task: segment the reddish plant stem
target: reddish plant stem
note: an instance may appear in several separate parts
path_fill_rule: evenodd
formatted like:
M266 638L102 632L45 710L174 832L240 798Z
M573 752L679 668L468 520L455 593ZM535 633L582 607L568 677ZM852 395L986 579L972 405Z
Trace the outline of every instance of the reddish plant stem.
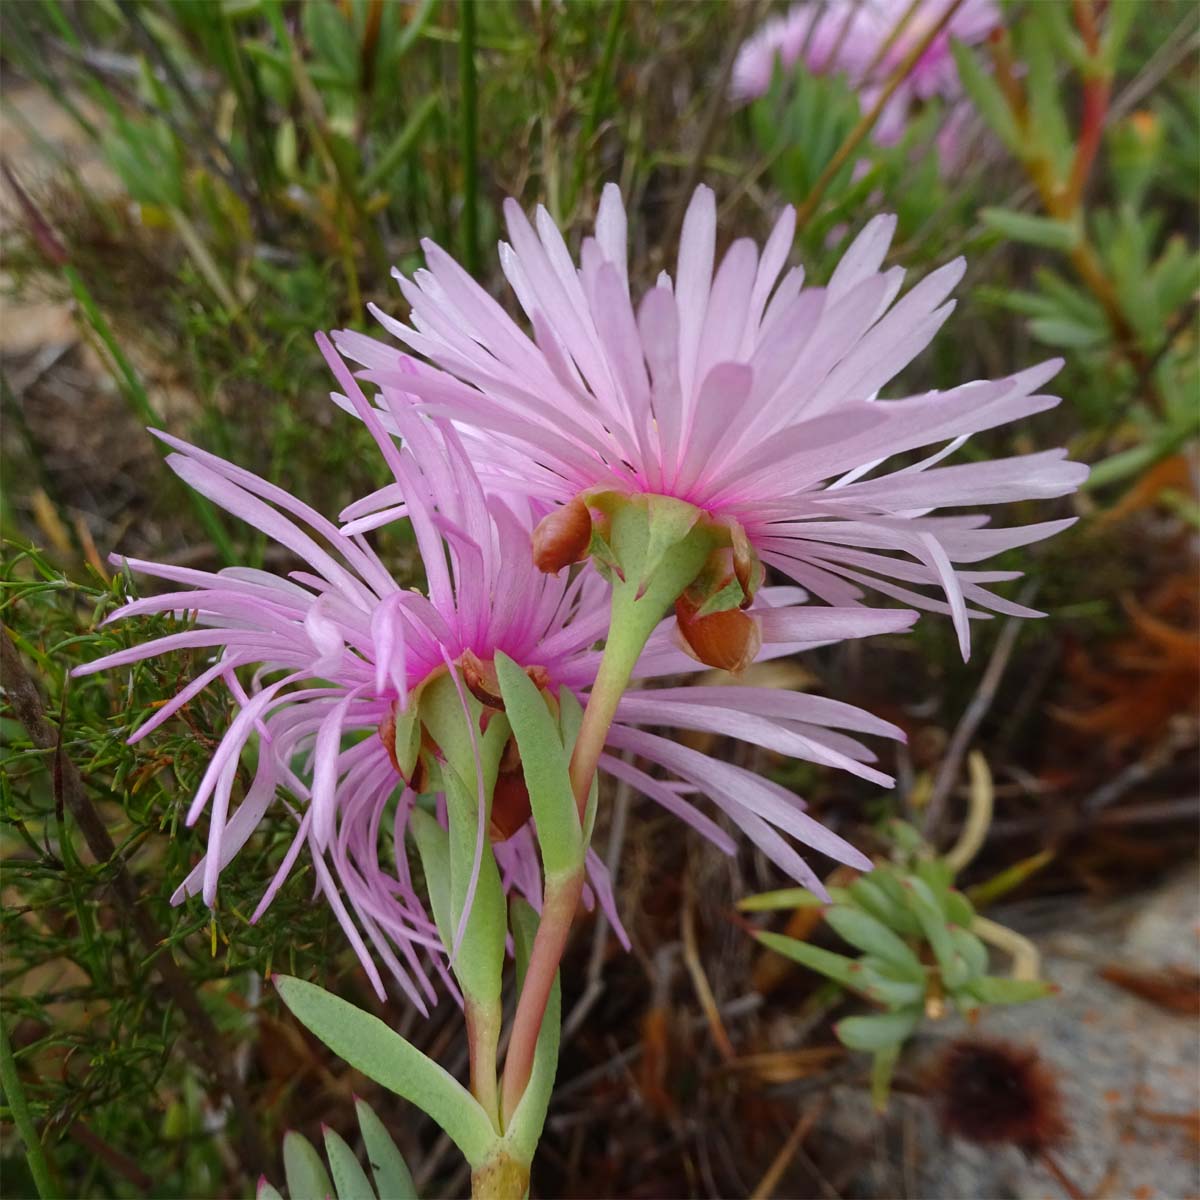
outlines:
M1080 202L1101 142L1111 90L1111 70L1101 59L1099 34L1096 24L1092 0L1075 0L1074 9L1077 25L1091 60L1089 67L1091 72L1084 82L1083 105L1079 137L1072 166L1066 199L1068 211L1073 212Z
M547 880L542 914L535 937L514 1021L501 1087L501 1123L507 1125L523 1095L531 1074L537 1042L549 997L582 892L584 881L584 871L582 867L577 871L559 880Z
M1040 150L1019 156L1047 214L1059 220L1079 222L1080 238L1068 254L1077 275L1102 307L1119 351L1145 382L1145 393L1152 407L1161 415L1166 407L1147 367L1148 361L1138 343L1138 335L1124 311L1116 288L1106 271L1100 255L1088 239L1086 223L1079 213L1087 183L1101 144L1107 118L1111 86L1111 71L1101 59L1100 39L1092 0L1074 0L1075 19L1090 59L1084 84L1082 113L1074 158L1067 180L1062 179L1048 155ZM1030 110L1022 87L1017 79L1007 35L1002 32L990 36L988 45L995 76L1020 131L1030 135Z

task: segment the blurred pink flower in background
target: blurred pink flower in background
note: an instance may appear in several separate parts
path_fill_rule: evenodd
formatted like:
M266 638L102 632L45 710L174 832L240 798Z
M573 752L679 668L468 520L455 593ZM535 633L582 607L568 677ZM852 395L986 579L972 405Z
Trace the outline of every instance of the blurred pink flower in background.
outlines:
M921 0L910 16L911 0L814 0L791 7L785 15L773 18L743 44L734 65L731 88L734 99L748 101L767 93L777 61L786 74L801 65L812 74L843 73L857 93L864 113L873 106L889 78L946 11L948 0ZM980 42L1001 23L1001 12L995 0L965 0L921 55L883 109L872 134L881 145L892 145L901 138L914 103L939 98L948 106L938 142L943 165L953 165L968 107L960 103L963 91L951 49L951 39L970 45ZM889 39L900 22L905 21L902 31L889 47Z

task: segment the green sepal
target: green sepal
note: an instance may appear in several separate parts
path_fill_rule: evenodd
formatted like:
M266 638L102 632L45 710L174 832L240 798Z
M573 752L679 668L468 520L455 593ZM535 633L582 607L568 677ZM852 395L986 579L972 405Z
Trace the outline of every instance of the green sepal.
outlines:
M395 713L395 729L394 748L397 765L401 775L406 781L412 778L419 758L421 747L421 722L418 698L411 695L407 711Z
M511 1148L513 1157L526 1164L531 1162L543 1129L557 1070L561 1029L561 987L557 972L550 992L536 1046L529 1082L508 1124L504 1138ZM523 899L514 898L510 907L519 992L522 986L538 924L538 916Z
M852 1050L877 1051L901 1046L916 1028L921 1019L923 1012L919 1005L891 1012L846 1018L835 1025L835 1033L841 1043Z
M317 1151L305 1136L295 1131L289 1131L284 1137L283 1152L285 1177L290 1200L323 1200L334 1195L333 1185Z
M558 877L578 871L584 860L584 843L569 773L569 753L564 747L557 722L548 709L545 699L523 670L507 655L497 651L494 661L507 715L518 745L546 877Z
M456 954L453 948L466 906L476 852L480 817L477 786L470 786L449 763L441 764L447 807L450 904L447 951L455 955L451 966L467 1000L484 1012L497 1009L500 1002L506 930L504 895L499 872L487 831L494 777L485 783L484 827L482 849L475 891Z
M561 741L569 763L582 723L583 709L578 700L570 689L564 686L559 690L559 728ZM598 809L598 798L599 782L598 775L593 776L583 822L583 844L585 851L590 844Z
M345 1140L333 1128L324 1128L324 1145L338 1200L376 1200L374 1191L368 1178Z
M408 827L414 838L425 877L426 889L439 935L444 945L448 944L454 933L450 913L450 866L449 835L433 814L418 806L414 806L409 815Z
M383 1021L313 984L289 976L276 976L274 981L281 998L298 1020L346 1063L389 1090L416 1104L453 1140L472 1167L483 1164L494 1150L497 1138L489 1118L474 1097L445 1070L388 1027Z
M417 1192L410 1173L401 1153L380 1119L371 1106L363 1099L357 1097L355 1104L359 1127L374 1180L376 1191L381 1200L417 1200Z

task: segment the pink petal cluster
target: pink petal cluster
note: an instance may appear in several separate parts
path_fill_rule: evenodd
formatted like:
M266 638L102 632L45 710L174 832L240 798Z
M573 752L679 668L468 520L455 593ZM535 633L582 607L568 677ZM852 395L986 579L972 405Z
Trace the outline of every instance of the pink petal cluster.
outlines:
M137 560L118 560L136 571L180 585L182 589L129 602L108 620L153 613L192 615L196 627L132 646L78 669L82 675L181 650L211 651L212 662L129 738L135 742L160 726L211 683L223 682L238 708L190 804L189 825L209 809L208 852L176 892L176 903L198 891L212 905L219 878L264 819L282 788L296 803L283 802L297 826L293 842L253 917L265 911L304 851L314 867L317 891L327 899L380 995L385 987L376 959L421 1010L436 996L431 974L452 987L441 942L410 877L405 843L407 818L418 798L401 777L379 732L422 682L470 652L486 662L501 650L525 668L540 668L552 693L565 686L586 703L608 618L607 587L593 570L562 579L538 572L531 562L529 506L485 493L453 427L421 416L406 393L386 385L382 393L388 427L404 437L397 447L344 364L324 345L349 405L372 428L393 481L345 511L341 528L279 487L166 434L170 466L188 485L284 547L304 565L284 576L246 567L209 572ZM866 870L870 861L807 815L798 796L753 774L674 743L647 728L667 726L729 734L773 750L840 768L888 786L892 780L869 765L875 756L851 734L901 736L896 727L834 700L757 688L665 688L624 698L601 768L677 815L728 854L735 843L694 801L697 793L707 796L783 869L818 891L822 887L789 838ZM831 641L908 628L913 613L803 607L798 588L766 589L757 598L766 655L787 654ZM400 517L411 521L427 577L427 595L400 587L362 535ZM540 906L540 861L529 825L494 847L504 883ZM651 640L638 672L644 679L696 671L696 664L675 648L666 622ZM604 867L589 851L590 885L623 938ZM237 769L251 741L257 741L257 766L240 805L233 807Z
M910 17L910 0L811 0L791 7L786 14L771 19L740 48L733 70L730 90L736 100L752 100L767 92L777 63L787 72L801 64L813 74L843 73L858 93L863 112L872 108L888 79L945 13L949 0L920 0ZM938 143L944 162L952 160L965 109L959 102L964 94L951 50L951 39L975 45L1001 24L1001 13L995 0L965 0L918 59L883 109L872 136L882 145L894 144L902 135L914 102L940 98L951 106ZM899 22L906 21L900 35L888 44Z
M787 268L796 215L786 208L763 248L741 237L716 259L716 201L708 187L698 187L683 222L675 279L664 273L635 303L628 280L626 216L618 189L609 184L576 265L557 226L541 207L532 226L515 201L505 205L510 242L500 244L501 267L530 326L528 333L439 246L425 241L427 268L398 282L412 310L407 325L373 308L382 326L425 362L357 332L343 331L334 340L375 385L416 396L424 411L462 424L466 445L489 489L521 494L550 507L595 488L666 495L695 504L715 522L741 525L760 558L830 605L853 610L868 590L953 617L965 657L969 648L968 618L999 614L1039 615L987 590L1014 573L972 569L991 555L1050 536L1070 521L992 530L987 515L942 511L1065 495L1078 487L1088 470L1056 450L979 463L943 465L974 434L1042 412L1059 402L1039 390L1062 365L1057 359L1002 379L885 400L878 393L930 343L955 306L947 297L965 270L961 258L935 271L901 295L905 271L883 266L896 223L887 215L870 220L825 285L806 286L802 267ZM374 418L392 433L399 432L386 406ZM923 447L937 447L919 461L891 461Z

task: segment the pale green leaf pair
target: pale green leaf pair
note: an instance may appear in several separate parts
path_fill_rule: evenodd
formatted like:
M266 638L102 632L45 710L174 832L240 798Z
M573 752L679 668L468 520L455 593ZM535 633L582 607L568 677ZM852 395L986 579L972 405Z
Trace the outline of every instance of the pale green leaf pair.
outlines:
M295 978L277 975L274 981L281 998L294 1015L344 1062L381 1085L417 1105L453 1140L470 1164L477 1167L486 1160L497 1139L491 1121L474 1097L454 1078L379 1019L315 985Z
M417 1200L417 1192L403 1157L377 1115L365 1100L356 1099L356 1112L371 1174L371 1180L345 1140L332 1129L324 1128L324 1141L328 1170L313 1145L302 1135L292 1130L286 1135L283 1148L285 1172L289 1200L324 1200L327 1196L341 1200ZM260 1182L257 1200L283 1200L278 1190L264 1179Z

